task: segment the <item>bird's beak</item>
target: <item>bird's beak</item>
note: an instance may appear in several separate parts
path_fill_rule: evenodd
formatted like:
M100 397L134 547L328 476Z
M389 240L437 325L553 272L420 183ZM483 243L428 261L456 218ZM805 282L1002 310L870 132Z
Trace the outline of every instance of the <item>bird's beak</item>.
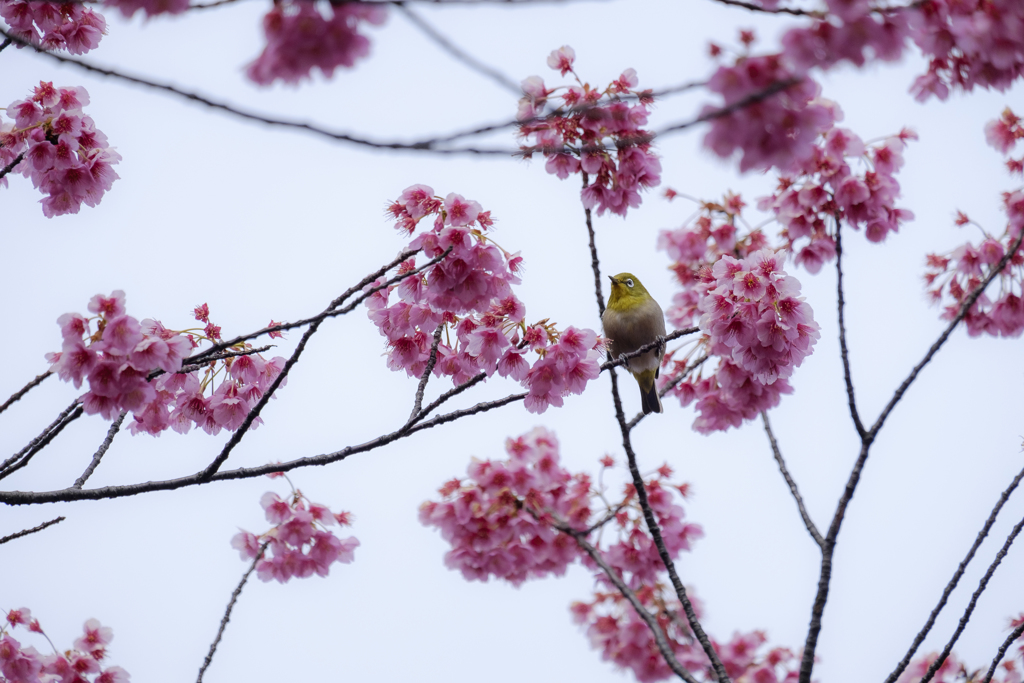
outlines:
M618 282L615 278L615 277L610 275L607 277L611 280L612 284L617 284Z

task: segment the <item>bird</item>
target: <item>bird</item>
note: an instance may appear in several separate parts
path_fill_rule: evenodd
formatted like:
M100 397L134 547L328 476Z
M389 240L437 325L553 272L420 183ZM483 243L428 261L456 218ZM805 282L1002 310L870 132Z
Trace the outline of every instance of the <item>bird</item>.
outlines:
M603 331L608 341L609 355L613 360L624 354L632 352L666 334L664 314L660 306L636 276L626 272L611 277L611 291L607 307L602 316ZM664 412L655 383L660 373L660 364L665 352L665 345L661 344L653 349L626 361L625 365L640 386L643 414Z

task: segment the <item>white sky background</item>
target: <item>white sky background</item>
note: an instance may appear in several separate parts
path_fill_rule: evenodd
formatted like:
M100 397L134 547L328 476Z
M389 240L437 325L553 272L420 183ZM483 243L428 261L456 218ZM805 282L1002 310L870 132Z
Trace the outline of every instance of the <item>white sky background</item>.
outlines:
M89 89L89 113L123 156L118 180L98 208L48 221L28 180L16 175L2 195L2 285L7 329L0 389L4 398L47 367L42 354L60 347L58 315L84 310L91 295L125 289L129 314L180 329L192 325L191 307L206 301L226 337L319 312L336 295L397 253L405 243L382 216L385 202L416 182L477 200L498 219L496 240L526 258L526 279L518 291L529 317L599 329L577 177L561 182L536 161L371 152L289 131L244 123L178 99L96 78L23 50L0 53L0 101L21 100L40 79ZM247 585L206 680L622 681L570 621L568 603L589 597L592 580L578 565L564 578L529 582L518 590L502 583L468 583L441 563L447 544L417 521L417 508L445 479L464 475L470 457L504 458L503 440L542 424L556 431L567 467L596 473L601 454L623 458L605 373L586 393L538 417L518 404L438 428L325 468L297 470L290 477L312 500L355 513L356 561L319 578ZM814 678L825 683L881 682L908 647L998 497L1023 463L1020 340L968 339L961 329L910 390L877 440L840 536ZM288 491L285 482L260 478L107 501L1 509L0 536L66 514L63 524L1 547L0 607L29 606L59 647L67 647L90 616L115 629L111 657L138 681L192 681L245 565L228 543L238 526L259 533L268 528L257 500L265 490ZM982 92L921 106L906 91L924 63L915 56L899 64L840 70L824 78L825 95L841 103L847 125L868 140L911 126L920 132L898 177L916 219L879 247L849 232L845 241L850 356L862 414L869 424L944 326L921 292L924 253L949 250L976 234L951 225L957 208L998 234L1005 224L998 197L1020 183L1004 174L1001 155L985 145L981 127L1008 105L1024 110L1020 86L1005 94ZM451 59L396 12L372 34L372 55L354 68L300 87L259 89L241 73L262 46L259 21L268 4L252 1L177 18L127 22L105 9L110 35L85 59L171 82L256 110L376 137L411 140L513 116L516 98ZM633 433L643 468L670 463L695 492L686 512L707 534L679 564L680 574L706 604L705 627L721 641L737 630L765 629L771 643L799 649L805 638L820 562L757 424L705 438L692 431L693 411L672 401ZM538 73L549 85L562 82L544 63L551 49L572 44L579 74L601 86L633 66L643 87L661 87L710 75L707 40L734 45L737 27L757 27L766 51L793 21L702 3L622 1L521 6L414 7L458 45L517 80ZM236 447L225 468L332 452L392 430L407 418L416 382L385 367L383 339L361 310L324 324L263 416L267 423ZM822 340L793 378L796 393L771 414L780 445L819 528L826 529L859 447L844 400L835 321L834 268L796 273L822 327ZM660 189L628 216L596 219L603 272L634 271L666 308L674 291L665 254L653 251L658 229L680 225L693 206L661 199ZM228 436L134 436L119 434L88 487L186 475L211 461ZM665 185L710 200L740 190L751 205L774 184L770 177L744 176L700 148L702 129L657 140ZM1024 610L1024 548L1014 547L991 583L956 650L975 667L987 666L1006 633L1007 618ZM47 490L66 487L83 471L109 425L96 416L80 419L0 489ZM19 449L76 396L73 386L51 379L0 417L0 458ZM1010 527L1024 515L1024 496L1011 499L921 652L940 649ZM659 102L652 128L688 118L709 98L700 93ZM518 386L495 378L452 407L503 396ZM287 357L301 333L292 331L277 352ZM640 407L629 381L624 396L630 414ZM434 380L428 399L451 386ZM507 132L490 141L511 145Z

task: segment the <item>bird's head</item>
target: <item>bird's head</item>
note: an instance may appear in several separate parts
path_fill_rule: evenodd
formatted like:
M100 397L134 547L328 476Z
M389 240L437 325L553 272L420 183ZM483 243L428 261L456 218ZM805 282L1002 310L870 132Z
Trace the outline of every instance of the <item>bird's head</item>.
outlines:
M609 276L611 283L611 292L608 303L608 307L614 310L628 310L643 303L652 297L637 277L630 273L625 272L614 276Z

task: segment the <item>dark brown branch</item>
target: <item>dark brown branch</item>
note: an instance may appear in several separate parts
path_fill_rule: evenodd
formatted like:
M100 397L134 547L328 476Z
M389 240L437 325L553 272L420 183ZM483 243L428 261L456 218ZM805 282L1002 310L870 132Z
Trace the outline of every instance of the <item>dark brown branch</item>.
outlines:
M265 346L235 351L225 351L211 355L203 359L202 363L196 363L184 365L174 374L186 374L201 369L209 363L230 358L251 355L265 352L274 347L271 345L265 345ZM148 380L165 373L161 370L154 373L148 377Z
M51 441L54 436L62 430L65 425L80 416L82 411L77 398L67 408L60 413L56 419L22 449L0 464L0 479L4 478L14 471L24 466L32 456Z
M50 526L57 524L65 520L65 517L61 516L32 528L28 529L0 538L0 545L8 542L43 530Z
M948 656L953 646L967 625L975 607L978 599L985 590L990 579L1024 525L1024 517L1014 527L992 563L981 580L961 618L955 631L940 654L931 665L926 673L919 683L928 683Z
M523 93L521 87L511 79L496 69L481 62L458 47L410 8L402 3L396 3L396 8L404 14L415 26L440 47L464 65L498 84L519 98Z
M796 483L791 476L786 466L775 436L773 432L766 412L762 410L761 415L766 433L770 442L774 457L785 480L797 504L799 512L807 530L820 549L824 544L824 540L807 511L803 500Z
M615 367L623 365L633 358L641 355L668 342L690 334L700 332L700 328L694 327L674 331L666 336L656 338L655 340L643 345L632 352L620 354L616 359L606 361L600 365L601 372Z
M416 424L408 429L406 433L410 434L437 426L471 415L482 413L526 398L528 392L516 393L497 400L479 403L470 408L455 411L441 415L426 421Z
M620 593L625 597L637 614L647 625L663 658L668 666L676 675L689 683L698 683L693 675L683 667L681 663L677 660L664 632L653 615L646 610L636 595L625 583L613 568L607 564L596 548L587 541L584 534L573 529L565 524L555 524L555 528L573 538L577 544L594 561Z
M84 472L75 482L71 487L75 489L81 489L93 473L111 444L128 413L123 411L114 421L109 428L106 436Z
M992 662L988 671L982 683L990 683L996 668L1013 642L1024 635L1024 619L1022 623L1015 628L1000 647L995 657Z
M205 672L211 663L214 655L228 623L234 606L242 591L247 581L255 569L258 563L263 556L269 543L267 542L262 545L250 566L233 592L221 621L219 628L201 667L198 674L197 683L201 683Z
M850 366L846 335L844 311L845 305L842 264L841 223L838 213L835 217L836 223L836 239L837 300L839 335L840 346L844 377L850 414L858 434L863 439L867 434L857 410Z
M416 424L449 399L463 392L487 378L486 372L481 372L476 375L462 384L452 388L443 394L419 413L415 418L410 421L410 426Z
M425 389L431 373L437 361L437 355L441 334L445 327L445 323L441 323L435 330L427 364L420 379L415 396L414 406L409 417L409 423L412 423L421 411Z
M602 286L600 268L596 245L595 232L593 226L591 209L584 207L586 223L589 237L589 246L591 257L591 265L594 277L595 292L599 313L599 318L603 317L605 306L602 290ZM581 171L583 188L585 190L589 183L589 177L586 171Z
M4 43L0 43L0 51L2 51L6 48L12 44L12 40L8 38L2 42Z
M789 79L784 81L776 82L764 89L741 99L736 102L708 112L691 120L668 126L653 134L656 137L688 129L699 124L727 116L739 110L769 98L786 89L801 82L802 79Z
M885 683L894 683L903 672L933 626L937 617L944 607L950 595L955 588L978 549L987 536L1003 506L1024 477L1024 469L1022 469L1002 494L990 514L985 524L979 532L973 544L943 591L938 603L931 613L926 623L917 635L904 657L890 675L886 679Z
M716 2L726 5L740 7L757 13L776 14L786 14L796 16L806 16L821 19L825 17L825 13L818 11L805 10L794 8L781 7L773 9L769 9L753 3L740 0L715 0Z
M25 157L25 153L23 152L0 170L0 178L2 178L12 171ZM10 38L4 44L10 44ZM3 33L2 29L0 29L0 33Z
M0 414L14 403L21 399L26 393L41 383L53 373L49 370L37 376L20 390L15 393L6 401L0 406Z

